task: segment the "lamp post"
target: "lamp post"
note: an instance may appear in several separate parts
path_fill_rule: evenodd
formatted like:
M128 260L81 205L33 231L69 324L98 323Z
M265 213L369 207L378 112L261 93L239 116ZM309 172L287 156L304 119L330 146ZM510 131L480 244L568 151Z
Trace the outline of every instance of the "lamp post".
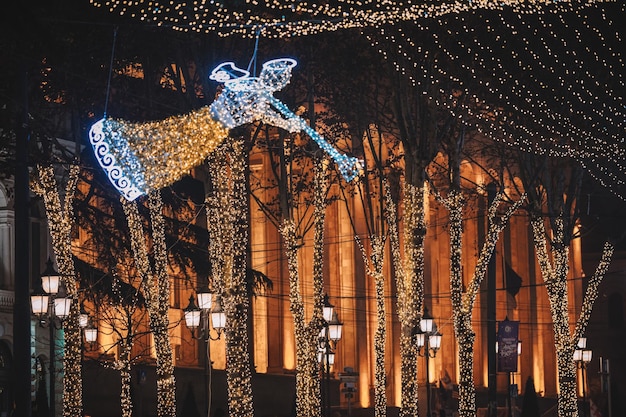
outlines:
M427 403L427 417L431 417L431 395L429 376L429 359L435 357L438 350L440 350L442 334L437 331L437 327L432 316L430 314L427 307L424 308L424 313L420 321L419 329L415 332L418 352L417 352L418 356L425 357L426 371L426 387L427 393L426 397Z
M576 364L577 369L581 369L582 386L583 400L583 417L588 415L587 409L586 388L586 381L587 365L591 362L592 358L592 351L589 349L587 349L587 337L582 337L578 339L577 347L574 352L574 356L573 358Z
M56 330L61 329L63 325L63 320L69 316L72 299L65 296L63 291L59 273L54 269L51 259L48 259L46 267L41 276L41 289L39 289L31 295L31 306L33 314L38 318L40 327L49 328L49 369L50 373L49 392L49 401L50 405L49 410L51 417L55 417L55 404L56 400L55 383L55 359L56 355L55 348L55 343ZM79 321L82 327L83 320ZM89 323L87 318L85 323Z
M322 369L322 374L325 378L325 392L323 404L325 410L324 415L330 417L331 410L330 393L330 368L334 363L335 355L335 351L337 344L341 338L343 324L339 320L333 305L328 301L328 295L324 295L323 313L324 325L319 335L318 360Z
M507 395L508 399L508 416L513 417L513 410L514 406L513 402L515 401L513 394L513 387L516 393L515 398L517 397L517 386L515 383L515 372L511 370L507 370L508 378L508 391ZM517 357L521 356L522 348L522 343L519 339L517 342ZM495 351L497 355L499 351L499 344L496 340L495 347ZM515 368L517 370L517 364Z
M204 359L204 365L205 405L206 417L210 413L211 393L209 386L211 367L209 344L210 340L219 340L225 326L226 316L221 304L221 299L217 296L213 304L213 294L207 290L197 292L198 304L197 306L193 294L189 296L189 304L184 310L184 315L185 323L191 332L192 338L203 341ZM215 331L215 335L211 335L211 323L212 321L212 326Z

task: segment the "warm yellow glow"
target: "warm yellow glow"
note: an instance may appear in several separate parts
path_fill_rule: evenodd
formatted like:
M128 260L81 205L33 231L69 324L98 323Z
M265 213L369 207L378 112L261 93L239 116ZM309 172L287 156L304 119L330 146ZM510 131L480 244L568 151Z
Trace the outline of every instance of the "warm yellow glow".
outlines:
M615 191L626 184L624 176L626 155L624 149L616 145L623 135L624 108L615 101L622 81L616 81L615 77L601 77L601 73L622 74L624 67L622 55L614 49L621 41L619 33L610 28L620 23L624 10L623 2L544 3L529 2L514 11L535 9L536 13L484 13L481 17L482 25L476 25L476 13L456 13L437 19L419 19L410 30L400 25L379 27L380 36L368 36L371 43L387 61L391 62L398 73L406 76L414 86L431 85L431 91L441 92L428 96L439 108L446 108L457 115L464 114L466 123L471 119L472 127L491 139L534 153L575 159L585 168L586 172L607 188ZM598 63L598 70L591 70L588 66L571 64L588 60ZM465 101L460 102L451 92L450 86L464 92ZM547 83L537 75L546 72L553 74L555 82ZM518 34L513 38L499 35L501 31ZM432 35L433 44L429 46L422 38ZM520 70L530 75L525 81L519 78ZM576 108L576 112L560 112L558 108ZM520 97L532 97L532 100L519 100Z
M70 166L68 179L65 187L64 200L62 204L53 166L38 166L38 181L33 184L34 191L43 198L53 248L55 252L58 269L68 297L72 300L69 316L64 321L64 341L63 364L64 369L63 388L63 417L82 415L82 333L79 323L80 312L78 298L78 290L72 252L72 228L74 224L73 202L78 180L80 169L78 165Z
M446 199L438 195L440 202L445 206L449 213L450 255L450 288L452 305L454 316L454 329L458 347L459 383L459 416L464 417L473 417L476 413L476 398L474 378L474 344L476 335L472 325L472 314L475 301L499 236L513 214L526 198L525 194L517 201L503 214L499 216L498 211L502 197L501 193L496 194L494 201L490 203L488 213L488 229L485 241L481 249L469 284L464 285L462 269L463 221L463 213L464 199L462 194L457 190L452 189Z
M407 417L416 415L419 408L417 382L418 368L417 351L413 342L412 333L419 319L419 313L422 309L424 292L424 246L426 230L425 215L426 199L424 182L420 188L404 182L404 248L405 258L403 264L400 247L400 238L397 225L398 220L395 205L387 182L385 182L386 205L388 209L387 219L389 226L389 237L398 296L397 303L398 314L401 326L400 343L400 361L395 358L394 363L400 362L400 372L396 372L397 384L400 389L396 390L396 403L401 405L400 416Z
M157 395L157 413L159 417L164 417L176 414L175 379L173 374L174 368L171 342L168 331L169 325L169 317L170 283L168 275L167 254L165 243L165 231L161 196L159 191L150 192L148 201L152 230L151 236L154 256L154 268L152 267L143 230L143 222L138 210L137 203L130 202L123 198L121 200L130 230L132 248L135 262L139 275L143 277L141 286L143 291L150 320L150 327L154 341L154 351L156 355Z
M221 301L226 317L226 324L224 329L226 370L228 393L228 413L235 417L250 417L254 416L250 362L250 354L248 350L248 327L249 299L246 286L248 231L247 227L248 195L246 176L247 168L247 161L242 140L235 140L217 149L210 157L209 166L213 183L213 193L206 198L209 230L209 252L212 268L211 286Z
M90 130L90 140L97 158L112 184L129 200L133 200L139 196L172 184L189 173L191 169L200 164L228 135L228 130L219 122L212 118L210 108L206 106L188 114L172 116L163 120L141 123L131 123L123 120L103 119L95 123Z
M177 31L205 33L215 32L222 36L236 35L252 37L260 33L264 36L275 38L302 36L351 28L378 27L403 21L413 21L453 13L460 13L478 9L488 9L501 10L508 7L519 13L534 13L549 4L561 11L583 7L588 2L579 2L565 1L556 3L545 0L526 2L518 0L463 2L456 1L442 2L371 1L341 0L330 3L322 2L273 0L261 2L249 1L238 3L208 0L198 0L190 4L156 0L149 2L126 0L89 0L94 6L141 21L171 28Z

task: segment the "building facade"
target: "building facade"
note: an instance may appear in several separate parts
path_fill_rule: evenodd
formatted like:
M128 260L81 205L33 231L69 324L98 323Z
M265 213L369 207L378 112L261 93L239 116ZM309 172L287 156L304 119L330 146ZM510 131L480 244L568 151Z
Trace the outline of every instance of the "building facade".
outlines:
M528 216L521 212L515 214L499 240L495 254L496 288L488 288L484 282L472 316L476 334L474 372L479 407L485 407L488 381L487 298L489 291L496 292L497 322L507 319L519 322L519 337L523 344L516 373L498 373L498 388L502 402L508 390L509 378L521 389L528 378L532 378L539 396L555 399L558 390L554 343L549 304L534 254ZM373 408L374 372L373 342L376 325L376 296L374 284L367 273L350 218L358 225L364 215L354 200L347 204L336 202L328 206L325 227L324 259L325 291L343 323L343 335L337 347L332 373L332 407ZM273 280L273 290L252 297L251 340L256 402L269 414L288 415L293 412L293 376L296 370L294 326L289 306L289 283L286 258L280 234L274 225L267 220L254 199L250 199L250 265ZM425 303L443 336L441 348L429 363L429 375L425 374L425 358L419 358L418 382L423 388L428 380L432 386L453 386L459 380L458 347L454 337L452 307L450 302L448 212L432 197L426 211L428 229L425 248ZM177 396L180 409L189 391L193 391L199 410L206 406L206 392L212 392L210 406L213 411L227 406L223 372L226 368L224 337L209 343L210 368L205 361L205 348L200 341L193 339L183 320L183 310L199 283L185 283L172 271L170 330L177 376ZM0 274L0 412L9 415L11 404L9 372L12 352L13 252L13 208L9 183L0 186L0 252L2 259ZM107 330L106 323L96 323L100 329L97 344L86 346L85 411L94 417L115 415L115 399L119 397L118 374L95 364L89 359L101 359L103 354L113 361L118 353L113 347L117 341L115 333ZM391 261L385 261L385 302L387 314L386 370L388 406L400 407L400 378L399 325ZM154 415L153 350L149 335L144 335L135 346L137 362L133 383L136 395L135 404L145 416ZM468 280L485 236L485 213L486 195L480 195L466 210L463 241L464 281ZM36 399L37 385L44 382L49 388L50 332L37 326L37 320L32 319L33 403ZM51 250L41 213L34 213L31 223L33 242L31 278L37 280ZM583 292L581 247L578 240L572 244L569 297L576 309L571 311L573 322L581 303ZM310 279L313 262L313 240L308 234L303 240L299 266L303 282L302 291L308 315L312 310L313 291ZM355 391L350 398L341 392L340 375L348 370L356 375ZM608 303L600 303L599 309L609 308L608 316L613 317L619 306L610 293ZM85 257L84 236L76 233L76 258ZM250 170L263 169L267 161L253 156ZM480 184L481 179L465 164L465 176ZM281 387L279 392L268 390L268 383ZM197 224L206 228L205 219L196 217ZM194 177L205 178L201 168ZM619 326L619 318L608 321ZM56 376L56 385L60 387L60 375ZM63 343L61 331L56 342Z

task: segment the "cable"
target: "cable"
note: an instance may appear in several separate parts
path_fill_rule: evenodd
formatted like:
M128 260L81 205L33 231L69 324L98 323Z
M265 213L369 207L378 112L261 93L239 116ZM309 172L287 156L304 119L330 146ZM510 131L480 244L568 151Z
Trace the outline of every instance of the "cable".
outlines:
M112 47L108 77L106 95L105 101L104 112L103 117L106 118L110 92L112 73L113 62L115 53L116 40L117 36L118 28L117 24L114 28Z

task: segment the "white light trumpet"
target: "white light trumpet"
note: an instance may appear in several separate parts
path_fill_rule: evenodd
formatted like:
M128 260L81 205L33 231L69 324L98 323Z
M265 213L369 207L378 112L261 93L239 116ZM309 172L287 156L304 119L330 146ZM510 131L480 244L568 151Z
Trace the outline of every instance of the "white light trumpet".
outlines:
M335 162L346 181L351 181L359 175L363 165L359 159L341 153L306 123L306 121L295 114L283 103L272 95L288 84L291 76L291 69L298 64L295 60L288 58L281 58L268 61L263 64L261 74L257 77L251 77L249 71L238 68L233 62L222 63L213 70L209 78L224 84L224 89L210 107L212 116L229 128L235 127L258 120L284 129L292 133L302 131L311 137Z

